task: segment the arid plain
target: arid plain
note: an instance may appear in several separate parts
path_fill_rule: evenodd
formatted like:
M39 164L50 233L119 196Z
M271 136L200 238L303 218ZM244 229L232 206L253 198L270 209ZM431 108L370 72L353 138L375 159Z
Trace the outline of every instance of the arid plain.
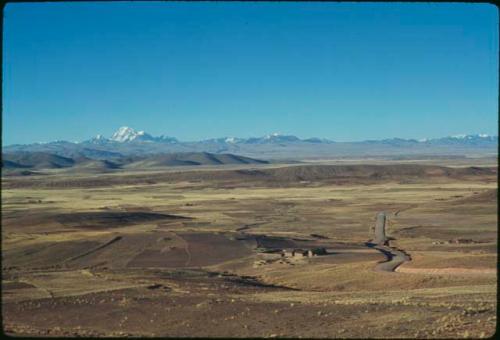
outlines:
M4 332L11 335L68 336L320 337L333 338L368 337L423 338L490 337L496 330L497 244L497 159L490 162L441 160L429 162L381 162L360 161L331 163L196 167L173 167L164 169L102 171L96 168L49 170L39 174L2 177L2 309ZM380 212L387 213L387 232L390 247L404 251L411 258L393 271L380 270L379 264L388 260L388 255L367 245L372 238L376 215ZM325 249L327 253L314 256L282 256L282 250Z

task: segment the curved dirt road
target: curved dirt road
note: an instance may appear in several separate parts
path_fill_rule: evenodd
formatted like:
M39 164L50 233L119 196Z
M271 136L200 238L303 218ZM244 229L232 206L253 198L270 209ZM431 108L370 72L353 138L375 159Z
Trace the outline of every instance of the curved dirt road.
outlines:
M365 243L368 247L376 249L382 253L387 259L387 261L378 264L375 268L375 270L380 271L394 272L396 268L405 262L411 260L410 256L404 252L400 250L392 248L388 245L388 239L385 233L386 216L385 212L381 212L377 214L377 218L375 227L374 238L372 243Z
M388 261L380 263L374 269L378 271L382 271L395 272L396 268L405 262L411 260L410 256L406 254L402 251L386 246L376 246L372 247L382 252L386 257Z

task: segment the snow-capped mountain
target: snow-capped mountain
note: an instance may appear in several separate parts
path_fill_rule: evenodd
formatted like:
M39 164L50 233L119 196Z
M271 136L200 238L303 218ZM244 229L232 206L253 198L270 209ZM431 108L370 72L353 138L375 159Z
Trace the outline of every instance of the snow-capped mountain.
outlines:
M262 137L239 138L233 137L226 137L210 139L205 140L200 142L201 143L205 142L212 143L227 144L231 145L240 144L273 144L277 143L298 142L332 142L326 139L311 138L307 139L301 139L295 136L291 135L283 135L276 133L271 134Z
M248 144L262 144L277 143L298 142L302 141L302 140L295 136L291 135L282 135L278 133L272 133L274 134L267 135L263 137L251 138L246 139L242 141L243 143Z
M485 134L463 134L459 135L456 135L438 138L423 138L418 140L414 139L392 138L388 139L376 140L368 140L360 142L366 144L385 144L399 146L405 146L414 144L425 145L446 145L450 144L457 145L478 145L483 144L498 143L498 136L492 136Z
M215 138L204 140L197 143L207 143L226 144L236 144L241 143L245 141L245 139L233 137L223 137L219 138Z
M99 144L97 145L108 143L110 139L106 138L100 134L99 134L94 137L86 141L84 141L84 143L93 144Z
M498 143L498 136L492 136L485 134L460 134L462 135L457 135L440 138L430 139L423 141L423 143L432 144L451 144L455 145L459 144L462 145L480 145L494 143Z
M241 141L239 138L232 137L228 137L224 139L224 142L227 143L237 143Z
M93 138L84 142L88 144L100 144L100 145L108 143L119 143L142 142L147 142L170 143L176 143L178 142L176 138L163 135L155 137L143 131L137 131L129 127L123 126L118 129L111 137L112 138L107 138L101 135L100 134Z
M179 142L176 138L164 135L162 135L158 137L153 137L153 140L157 142L166 143L170 143L174 144Z
M112 136L110 140L118 142L130 142L136 140L152 140L153 138L152 136L148 134L143 131L136 131L133 129L129 127L123 126L118 129Z

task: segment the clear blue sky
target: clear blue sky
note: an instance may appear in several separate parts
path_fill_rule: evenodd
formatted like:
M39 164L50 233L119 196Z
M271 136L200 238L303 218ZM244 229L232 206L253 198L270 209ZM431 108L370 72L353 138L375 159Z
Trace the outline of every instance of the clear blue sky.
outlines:
M496 7L486 4L257 3L187 2L124 3L41 3L9 4L5 7L3 51L3 145L61 139L73 141L86 139L99 133L109 137L119 126L125 125L157 135L165 134L185 141L226 136L251 137L276 132L304 137L325 137L340 141L388 138L392 137L413 138L436 137L464 133L498 134L498 13Z

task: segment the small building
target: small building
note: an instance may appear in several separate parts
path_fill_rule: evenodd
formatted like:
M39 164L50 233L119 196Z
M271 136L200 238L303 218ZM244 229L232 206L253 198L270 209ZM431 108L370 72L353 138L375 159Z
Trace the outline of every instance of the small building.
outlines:
M315 248L313 249L306 249L308 250L300 249L284 249L283 248L281 257L290 257L297 258L310 257L322 255L326 255L327 253L326 249L324 248Z
M289 250L283 249L282 252L282 257L292 257L294 256L294 252L293 250Z

